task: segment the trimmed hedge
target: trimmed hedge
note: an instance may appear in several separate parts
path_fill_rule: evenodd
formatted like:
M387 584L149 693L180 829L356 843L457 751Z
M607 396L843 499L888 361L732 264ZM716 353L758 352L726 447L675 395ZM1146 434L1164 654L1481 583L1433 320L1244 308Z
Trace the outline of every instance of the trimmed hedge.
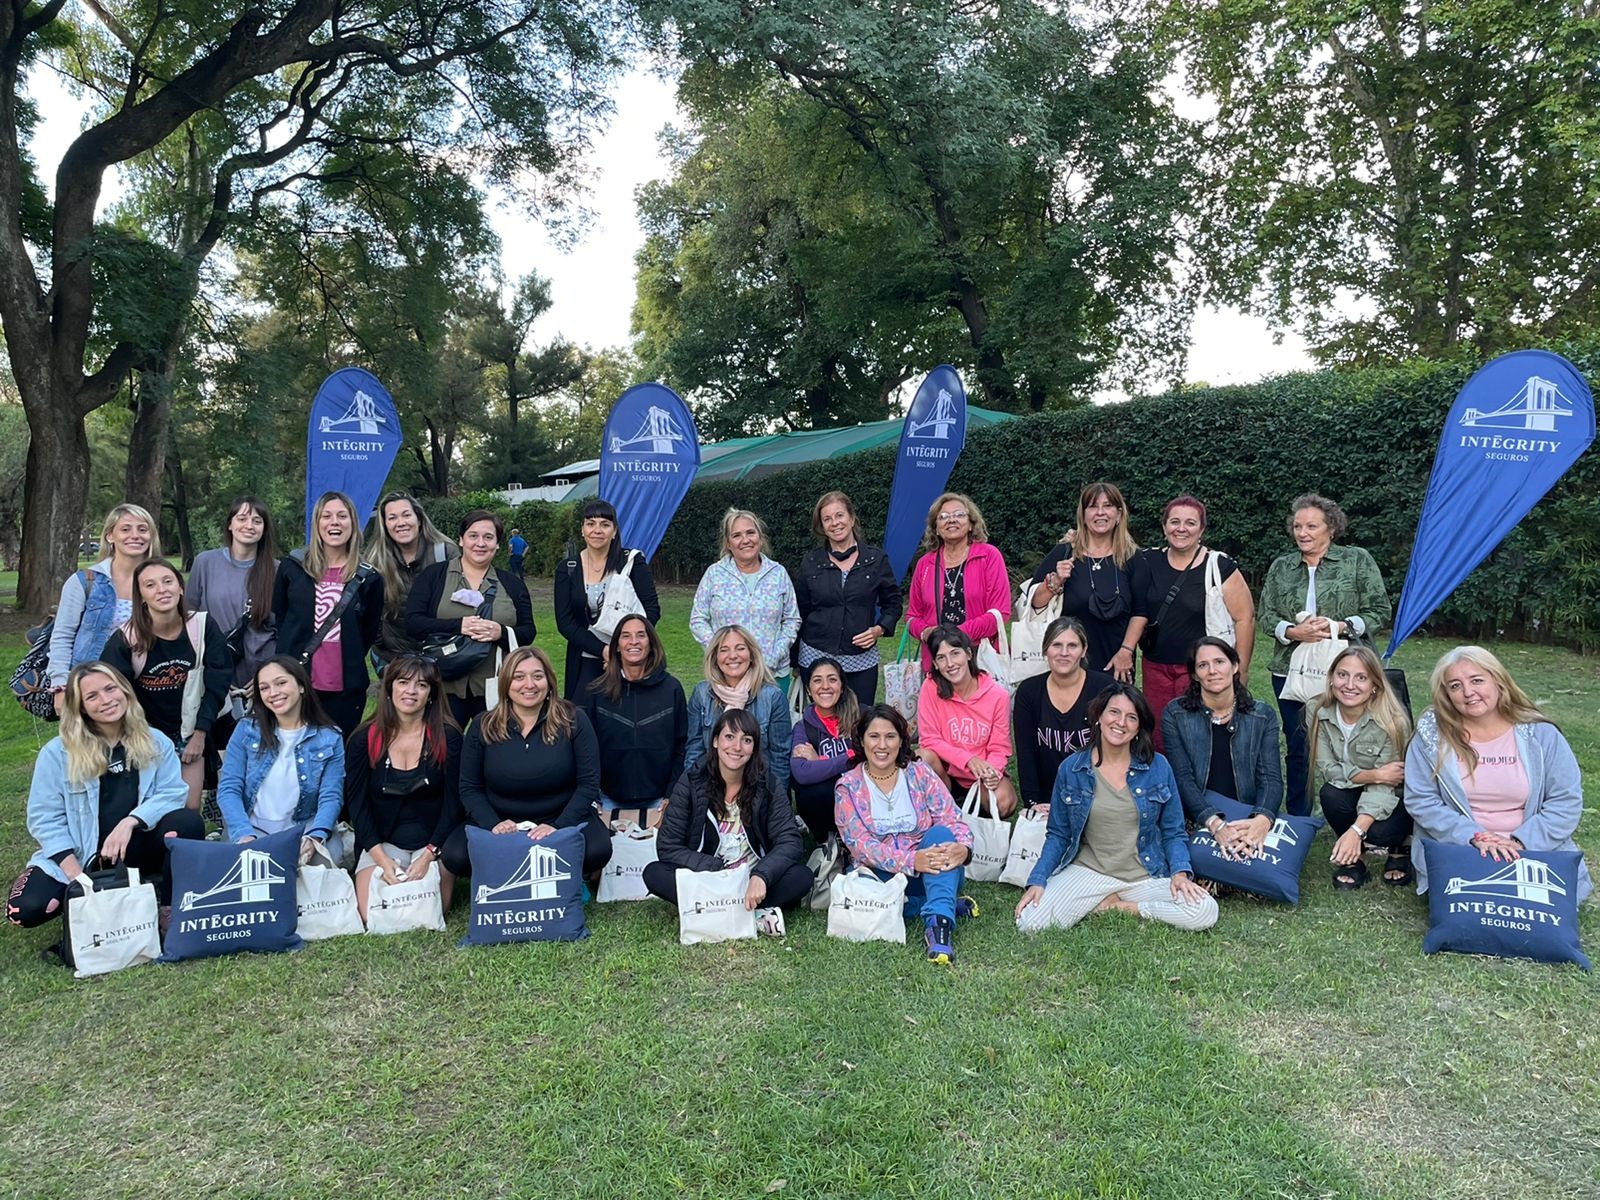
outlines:
M1022 418L970 431L949 486L974 497L1015 578L1026 575L1073 521L1078 491L1089 480L1115 481L1129 499L1135 536L1144 544L1159 543L1159 509L1172 496L1193 492L1209 506L1208 543L1236 556L1255 588L1274 557L1291 549L1285 525L1289 500L1312 490L1337 499L1351 520L1343 541L1372 551L1397 599L1444 417L1473 366L1431 363L1391 370L1301 373L1242 387L1214 388ZM1592 649L1600 645L1600 455L1584 456L1541 503L1435 613L1429 628L1489 639L1510 635ZM658 575L693 583L714 555L721 514L730 505L760 512L771 531L775 558L796 564L813 544L809 516L816 495L837 487L853 497L869 539L880 539L896 455L892 446L738 482L708 482L691 487L657 554ZM1599 349L1565 353L1600 387Z

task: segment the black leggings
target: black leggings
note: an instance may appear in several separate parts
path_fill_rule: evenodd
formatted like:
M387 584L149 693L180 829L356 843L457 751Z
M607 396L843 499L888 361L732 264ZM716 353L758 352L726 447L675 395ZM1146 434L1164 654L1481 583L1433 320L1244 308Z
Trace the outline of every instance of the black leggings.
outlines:
M769 884L762 906L786 908L795 905L808 895L814 881L812 873L804 864L795 864L786 870L780 877ZM676 868L660 861L647 865L643 871L643 881L650 892L676 908L678 903Z
M856 696L858 704L863 711L872 706L875 700L879 679L879 667L874 667L866 670L845 673L844 682Z
M161 818L153 829L137 829L129 839L124 864L155 879L160 904L170 904L171 880L167 865L168 852L166 838L169 833L192 840L202 840L205 832L203 819L197 811L180 808ZM29 867L14 882L7 905L7 918L12 924L32 929L62 914L69 886L39 867Z
M447 699L451 714L458 726L464 733L472 719L486 711L486 698L482 695L474 697L461 697L450 695Z
M831 779L825 782L809 784L793 783L794 809L818 844L825 842L828 836L837 832L835 820L835 780Z
M1357 807L1361 788L1348 789L1325 783L1320 790L1320 800L1324 815L1336 838L1348 830L1358 815ZM1364 836L1364 842L1369 845L1386 847L1396 852L1412 834L1413 822L1403 803L1397 803L1394 812L1388 817L1374 823Z
M339 692L316 691L317 698L328 715L339 727L344 738L348 738L361 721L367 703L367 686L364 682L359 690L352 689Z
M582 824L585 846L582 874L586 878L592 878L600 872L610 859L612 851L610 835L602 824L597 814L591 812ZM444 868L458 878L471 875L471 864L467 838L467 826L463 823L448 837L441 848L441 858Z

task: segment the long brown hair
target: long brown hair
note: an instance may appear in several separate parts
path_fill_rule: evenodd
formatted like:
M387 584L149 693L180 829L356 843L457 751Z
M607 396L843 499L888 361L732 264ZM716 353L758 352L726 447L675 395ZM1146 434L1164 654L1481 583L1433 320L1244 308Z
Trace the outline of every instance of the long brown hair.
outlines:
M275 666L285 671L297 684L301 693L300 715L302 727L318 726L338 729L337 725L327 713L312 686L308 671L298 658L286 655L278 655L259 664L251 680L252 689L259 698L259 675L266 667ZM275 743L278 729L278 717L258 698L252 706L251 716L261 731L264 743Z
M357 511L352 500L343 492L329 491L319 497L314 507L304 562L305 571L315 581L321 580L327 571L329 564L320 533L320 517L329 503L336 501L341 502L347 509L351 527L350 536L347 542L347 557L343 569L343 578L347 580L355 574L362 561L362 534Z
M753 738L752 754L742 769L739 791L736 799L739 815L747 831L754 829L755 801L760 790L767 782L767 772L759 722L746 709L726 709L717 719L712 728L709 752L703 760L703 769L714 786L710 789L712 797L710 809L714 816L725 820L732 815L726 804L726 795L716 743L723 731L731 726L741 734Z
M1397 756L1403 755L1412 731L1409 715L1399 701L1375 652L1366 646L1350 645L1334 657L1328 668L1327 685L1320 699L1306 708L1308 734L1314 736L1318 714L1323 709L1331 706L1338 710L1338 698L1335 691L1334 673L1343 659L1355 658L1372 683L1373 692L1364 709L1389 739Z
M255 558L247 575L246 592L249 605L249 625L264 632L271 625L273 592L279 551L275 528L270 512L264 502L253 496L237 497L226 510L221 530L224 545L231 558L233 539L231 523L243 508L248 508L262 519L263 535L257 545Z
M549 655L540 646L524 646L505 657L497 677L501 702L479 720L480 737L485 744L497 743L509 738L512 706L510 691L513 677L517 668L530 659L538 660L544 671L547 683L547 694L534 723L543 723L543 742L548 745L572 735L577 707L561 697L557 689L554 667Z
M649 651L643 665L641 678L647 678L666 666L666 653L662 642L652 623L643 614L631 614L617 623L609 643L609 655L602 675L588 686L600 692L614 705L622 700L624 678L619 647L621 634L630 622L639 622L645 627Z
M1123 567L1139 548L1130 531L1128 506L1121 491L1115 484L1103 480L1088 484L1081 490L1076 512L1076 528L1072 556L1075 562L1087 556L1085 532L1087 508L1096 500L1103 497L1119 510L1117 523L1111 535L1112 556L1117 566Z
M389 662L382 673L377 709L373 718L366 725L365 741L369 764L375 766L400 732L401 717L394 705L392 695L395 686L406 679L419 678L429 687L429 695L422 715L424 752L442 766L447 758L446 730L455 726L442 693L443 681L437 666L432 660L417 654L406 653L397 656Z
M385 494L379 502L372 524L372 535L363 543L367 550L367 561L383 576L385 613L392 619L398 619L403 615L412 581L404 555L387 531L385 518L386 508L397 503L404 503L410 507L417 521L418 533L418 563L424 566L433 563L436 546L444 546L446 562L456 547L433 524L417 500L406 492L396 491Z
M180 623L186 625L191 613L184 595L185 582L182 573L163 558L145 559L136 566L132 575L131 588L133 595L131 616L122 628L130 649L150 649L156 639L153 619L140 592L141 577L149 571L165 569L176 578L178 589L177 615Z

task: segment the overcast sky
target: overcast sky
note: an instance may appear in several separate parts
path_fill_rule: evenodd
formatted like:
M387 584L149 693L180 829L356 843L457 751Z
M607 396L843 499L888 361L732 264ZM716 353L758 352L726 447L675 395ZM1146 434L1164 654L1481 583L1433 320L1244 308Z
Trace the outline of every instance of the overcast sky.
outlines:
M607 132L596 143L591 162L593 191L588 204L595 217L576 245L564 252L537 226L530 226L520 214L497 205L491 216L503 243L503 267L509 279L537 269L552 281L553 307L535 328L535 339L544 343L559 334L576 343L596 349L628 343L635 254L643 239L634 211L634 191L642 184L667 175L667 165L659 150L657 135L675 112L672 83L638 70L620 80L615 95L616 111ZM1300 338L1290 335L1277 345L1264 322L1238 313L1211 309L1198 313L1194 323L1187 378L1217 384L1246 382L1312 366ZM47 186L51 186L58 161L79 129L85 109L48 71L35 71L31 81L44 117L31 147ZM115 195L109 188L102 204Z

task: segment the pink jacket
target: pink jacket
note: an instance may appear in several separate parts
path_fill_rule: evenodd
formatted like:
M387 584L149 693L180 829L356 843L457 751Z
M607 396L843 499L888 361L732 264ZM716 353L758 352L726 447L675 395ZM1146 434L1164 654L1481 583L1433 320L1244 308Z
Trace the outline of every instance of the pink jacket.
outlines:
M958 843L971 848L973 841L972 834L951 796L936 774L923 763L915 759L905 768L908 786L917 818L916 830L912 833L879 835L872 824L869 787L859 766L843 774L835 786L835 817L840 836L853 862L886 871L915 875L914 857L923 836L935 825L942 825L954 835Z
M963 578L967 618L960 627L976 643L982 640L995 641L998 633L995 617L987 610L997 609L1008 622L1012 613L1012 595L1008 573L1001 552L991 543L974 543L970 547ZM942 546L923 555L914 566L908 595L907 627L912 638L920 638L923 631L939 624L943 566ZM924 643L921 662L925 672L931 669L931 658Z
M979 674L977 692L966 700L955 694L949 699L940 698L934 678L924 680L919 696L917 714L920 746L937 754L951 772L967 782L973 777L968 765L974 754L979 755L1001 772L1005 771L1013 750L1010 722L1011 699L1007 691L986 674Z

